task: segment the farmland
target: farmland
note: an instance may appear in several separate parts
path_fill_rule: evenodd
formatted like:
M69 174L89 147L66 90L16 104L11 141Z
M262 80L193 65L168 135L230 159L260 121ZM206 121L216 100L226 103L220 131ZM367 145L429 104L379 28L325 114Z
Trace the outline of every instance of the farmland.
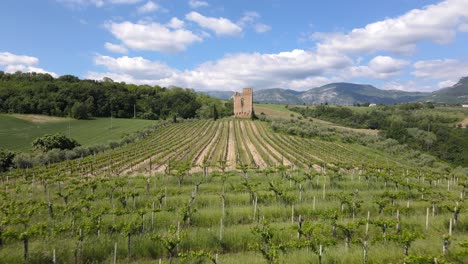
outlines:
M112 140L116 140L121 138L125 135L133 133L151 125L155 123L155 121L136 119L121 119L99 118L92 120L81 120L35 115L12 115L0 114L0 146L11 150L20 151L30 150L32 141L37 137L48 134L62 133L75 139L82 145L87 146L95 144L102 144Z
M165 263L400 263L433 263L434 259L462 264L467 261L467 230L465 197L466 175L455 169L444 171L415 166L400 156L356 144L299 137L273 131L267 122L244 120L222 119L217 121L189 121L161 126L144 138L128 145L91 156L26 170L13 170L2 175L0 214L1 220L0 263L20 263L26 260L31 263L53 262L54 257L57 263L122 262L148 263L158 261Z

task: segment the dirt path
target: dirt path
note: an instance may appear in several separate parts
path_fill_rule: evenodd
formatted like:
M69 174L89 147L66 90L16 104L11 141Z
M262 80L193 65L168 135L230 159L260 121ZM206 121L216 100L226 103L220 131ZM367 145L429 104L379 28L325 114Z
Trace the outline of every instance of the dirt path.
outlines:
M283 163L288 166L292 164L289 160L284 157L274 148L261 137L259 135L259 143L267 148L267 151L266 151L268 154L268 151L274 154L276 157L283 158ZM252 127L255 134L260 135L260 134L256 125L253 125ZM279 162L281 161L276 161Z
M227 161L226 159L227 165L227 169L230 170L235 169L236 165L236 149L234 137L234 121L229 121L229 135L227 153Z
M257 150L253 143L251 142L250 137L247 136L248 135L247 131L245 127L245 122L240 122L240 127L242 135L244 135L245 137L245 142L247 146L247 151L250 151L254 160L255 164L261 168L266 168L268 165L263 159L260 154Z

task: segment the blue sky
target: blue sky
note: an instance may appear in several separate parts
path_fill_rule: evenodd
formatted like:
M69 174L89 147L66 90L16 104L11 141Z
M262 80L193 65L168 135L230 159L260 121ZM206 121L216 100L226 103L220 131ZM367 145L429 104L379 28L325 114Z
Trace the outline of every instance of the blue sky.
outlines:
M279 87L297 90L305 90L332 82L351 82L372 84L383 89L397 89L411 91L431 91L454 84L460 77L468 76L468 0L399 0L385 1L353 0L302 1L296 0L240 0L234 1L194 0L3 0L0 12L0 22L3 26L0 42L0 69L7 72L24 71L47 72L55 76L70 74L80 77L99 80L105 77L128 83L168 86L173 85L201 90L238 90L247 86L259 89Z

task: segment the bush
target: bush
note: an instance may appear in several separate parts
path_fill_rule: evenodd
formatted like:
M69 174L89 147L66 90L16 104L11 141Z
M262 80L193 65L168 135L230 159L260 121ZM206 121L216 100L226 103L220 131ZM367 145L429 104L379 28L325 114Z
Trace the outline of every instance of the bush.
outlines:
M32 145L36 150L40 150L44 152L51 151L49 150L56 149L72 149L80 145L76 140L72 139L69 138L62 134L58 133L57 134L51 135L52 134L47 134L41 137L36 138L33 142Z
M14 153L11 152L6 150L0 149L0 172L2 172L6 171L11 167L13 166Z

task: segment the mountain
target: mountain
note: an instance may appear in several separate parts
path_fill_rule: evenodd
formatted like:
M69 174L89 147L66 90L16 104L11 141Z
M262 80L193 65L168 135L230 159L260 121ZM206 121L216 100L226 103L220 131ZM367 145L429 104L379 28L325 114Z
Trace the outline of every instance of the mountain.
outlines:
M360 84L348 83L332 83L319 87L313 88L309 90L302 92L278 88L262 90L254 92L254 101L261 103L294 104L322 104L326 103L338 105L351 105L359 103L366 103L389 104L414 101L429 95L429 93L415 92L407 92L396 90L381 90L373 86Z
M232 91L201 91L198 93L202 93L208 95L208 96L217 98L225 100L229 99L233 96L234 92Z
M296 91L287 89L275 88L271 88L273 89L269 89L254 91L254 101L257 102L262 103L285 104L303 104L304 102L301 97L303 92Z
M459 82L452 86L438 90L434 92L430 95L421 99L421 101L450 104L468 104L468 77L464 77L459 80Z

